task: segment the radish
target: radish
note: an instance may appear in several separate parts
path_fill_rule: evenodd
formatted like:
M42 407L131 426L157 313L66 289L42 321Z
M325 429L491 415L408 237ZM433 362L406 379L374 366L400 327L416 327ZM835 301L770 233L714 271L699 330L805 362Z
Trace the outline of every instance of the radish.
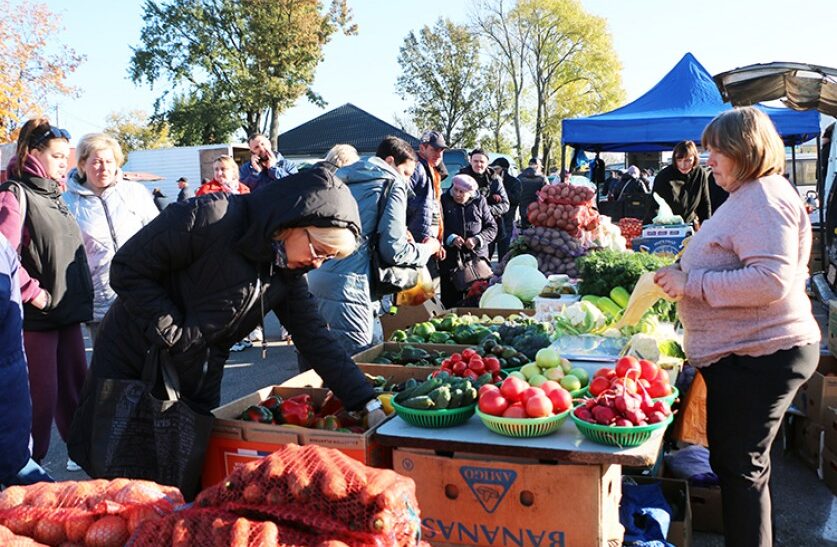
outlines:
M592 414L596 422L602 425L607 425L611 423L616 417L615 412L611 408L602 406L597 406L592 410Z
M667 416L663 412L659 411L654 411L648 417L648 422L652 424L661 422L667 419Z
M614 423L613 425L619 427L633 427L634 424L629 420L625 418L617 418Z
M574 415L578 418L586 422L595 423L595 420L591 412L588 408L580 406L574 410Z

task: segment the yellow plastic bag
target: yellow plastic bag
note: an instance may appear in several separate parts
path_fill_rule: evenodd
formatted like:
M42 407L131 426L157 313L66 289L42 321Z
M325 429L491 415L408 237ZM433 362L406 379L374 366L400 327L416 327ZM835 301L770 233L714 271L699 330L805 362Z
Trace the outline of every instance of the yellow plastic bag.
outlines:
M647 272L641 275L632 293L620 319L617 323L613 325L613 328L620 329L626 326L632 326L637 324L648 310L660 299L665 299L670 301L674 301L654 281L655 272Z
M409 289L397 293L395 302L396 306L416 306L422 304L426 301L435 297L435 287L431 276L426 266L419 271L418 280L415 286Z

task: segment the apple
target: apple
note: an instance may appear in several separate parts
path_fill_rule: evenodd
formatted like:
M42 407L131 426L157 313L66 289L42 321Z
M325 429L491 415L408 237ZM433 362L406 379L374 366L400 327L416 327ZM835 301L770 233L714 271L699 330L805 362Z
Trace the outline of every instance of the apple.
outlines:
M577 367L570 370L569 374L578 378L581 383L581 386L584 387L588 385L589 381L589 375L585 369Z
M527 380L536 375L539 375L541 372L540 367L535 363L529 363L522 366L520 372L525 376Z
M524 375L519 371L513 371L508 374L508 377L514 377L520 379L524 381L527 381L527 379L525 375Z
M579 390L582 386L580 380L576 376L568 375L562 378L561 378L559 382L562 387L570 392Z
M565 374L568 374L572 368L573 368L571 363L568 359L562 358L561 359L561 365L560 365L562 369Z
M544 376L549 380L556 381L560 380L565 375L563 371L559 366L554 368L546 369L544 372Z
M548 381L548 380L544 375L540 374L536 374L527 380L531 386L540 387L544 383Z
M546 347L539 350L536 354L535 361L537 365L543 369L549 369L557 367L560 365L560 355L557 350L550 347Z

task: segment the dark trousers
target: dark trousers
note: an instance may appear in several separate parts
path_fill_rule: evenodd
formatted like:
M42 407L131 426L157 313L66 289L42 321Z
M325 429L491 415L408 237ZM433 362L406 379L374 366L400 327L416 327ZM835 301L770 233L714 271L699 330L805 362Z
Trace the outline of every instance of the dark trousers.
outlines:
M725 542L728 547L768 547L773 545L769 483L771 467L770 450L783 418L798 388L814 373L819 359L819 346L809 345L780 351L763 357L729 356L701 370L707 386L707 431L711 465L721 483L725 532Z
M62 439L66 441L72 419L78 405L87 369L87 363L81 325L77 324L52 331L24 331L24 345L28 363L30 390L33 411L32 430L33 443L32 458L39 463L46 455L49 447L53 418Z

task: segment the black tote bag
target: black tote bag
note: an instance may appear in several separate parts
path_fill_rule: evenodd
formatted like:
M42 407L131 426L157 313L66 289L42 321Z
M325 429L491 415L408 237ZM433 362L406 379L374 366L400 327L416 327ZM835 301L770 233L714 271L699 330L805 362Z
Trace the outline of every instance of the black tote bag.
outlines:
M180 398L177 374L170 362L167 351L153 348L148 352L141 380L100 379L96 388L88 473L95 478L112 478L123 477L149 480L179 488L187 500L193 499L199 491L204 458L214 420L212 416L195 412ZM151 394L159 371L162 372L167 398L163 401Z
M457 254L457 263L452 274L452 281L454 286L457 291L463 292L467 291L471 284L475 281L489 279L493 274L490 262L485 258L473 252L467 252L463 247Z

